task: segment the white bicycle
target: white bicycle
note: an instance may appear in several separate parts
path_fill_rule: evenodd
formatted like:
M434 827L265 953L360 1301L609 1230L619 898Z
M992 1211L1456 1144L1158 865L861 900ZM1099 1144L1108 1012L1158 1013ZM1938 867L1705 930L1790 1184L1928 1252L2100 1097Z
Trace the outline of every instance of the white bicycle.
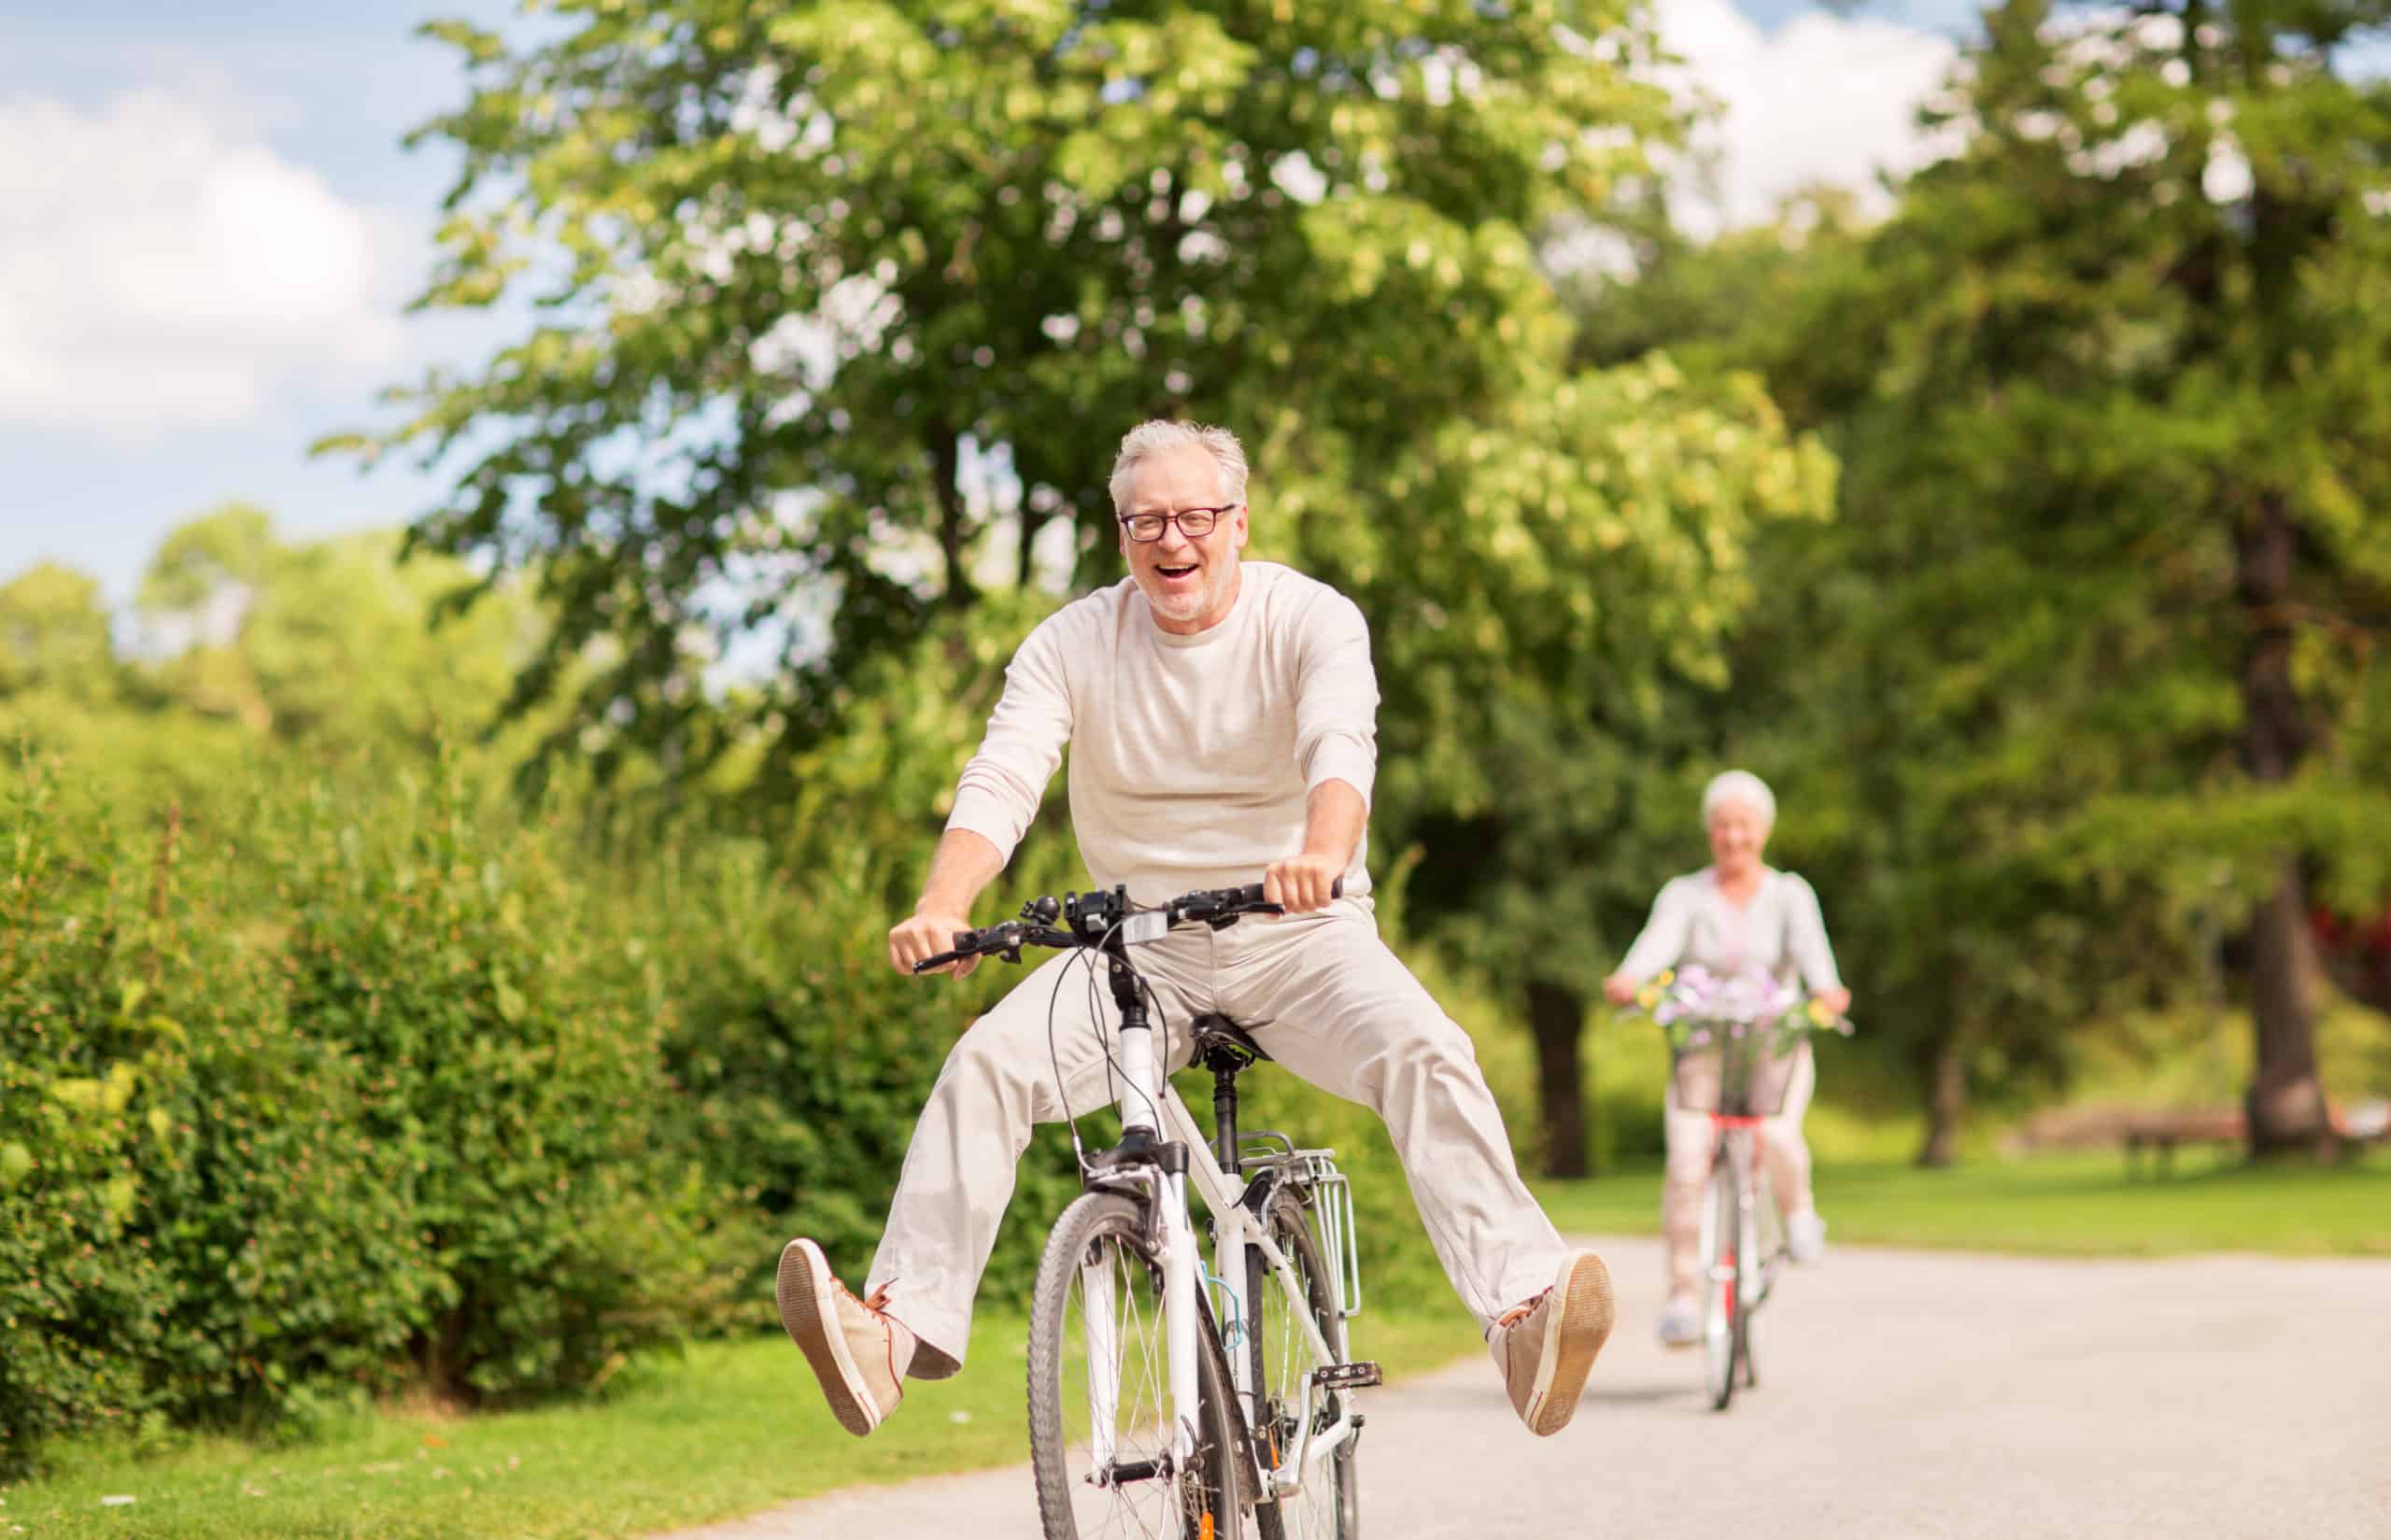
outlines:
M1230 925L1246 915L1280 913L1258 886L1187 893L1157 909L1134 909L1124 890L1034 899L1015 921L956 936L955 950L918 964L919 972L970 955L1020 960L1022 947L1082 948L1103 962L1120 1020L1111 1053L1123 1137L1111 1149L1089 1152L1072 1134L1085 1192L1055 1222L1038 1274L1030 1318L1028 1399L1033 1471L1047 1540L1123 1536L1358 1540L1356 1441L1365 1422L1351 1392L1380 1381L1378 1365L1349 1358L1347 1324L1362 1305L1351 1188L1329 1150L1303 1150L1282 1133L1239 1134L1236 1077L1267 1055L1238 1025L1215 1015L1194 1020L1193 1061L1213 1073L1215 1129L1209 1142L1167 1078L1133 951L1183 924ZM1207 1217L1200 1240L1188 1203L1191 1186Z

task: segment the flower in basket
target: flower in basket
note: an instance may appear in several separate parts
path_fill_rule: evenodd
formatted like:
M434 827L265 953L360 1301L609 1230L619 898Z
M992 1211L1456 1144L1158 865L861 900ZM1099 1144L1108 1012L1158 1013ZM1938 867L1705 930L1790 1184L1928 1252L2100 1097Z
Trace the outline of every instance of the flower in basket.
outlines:
M1804 1035L1818 1031L1831 1031L1845 1036L1852 1035L1854 1028L1850 1021L1829 1009L1821 998L1810 997L1784 1013L1775 1024L1776 1035L1773 1052L1789 1053Z
M1672 1048L1680 1053L1765 1033L1770 1053L1789 1052L1802 1032L1812 1030L1851 1031L1848 1023L1825 1010L1822 1002L1808 1000L1773 974L1754 970L1720 975L1696 964L1658 975L1638 990L1634 1007L1666 1029Z

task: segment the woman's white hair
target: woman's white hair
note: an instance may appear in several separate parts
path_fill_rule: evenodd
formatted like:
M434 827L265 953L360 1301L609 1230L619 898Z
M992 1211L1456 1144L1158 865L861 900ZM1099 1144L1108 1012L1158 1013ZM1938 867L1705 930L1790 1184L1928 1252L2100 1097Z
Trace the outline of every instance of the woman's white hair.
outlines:
M1239 440L1227 429L1163 419L1151 419L1131 430L1123 439L1110 480L1110 492L1117 515L1125 513L1131 481L1139 465L1166 452L1190 446L1200 447L1210 455L1218 468L1223 498L1231 505L1244 502L1249 466Z
M1719 807L1731 801L1744 803L1758 813L1764 829L1773 827L1776 812L1776 799L1769 786L1756 775L1743 770L1732 770L1717 775L1707 784L1702 798L1702 811L1705 827L1708 825Z

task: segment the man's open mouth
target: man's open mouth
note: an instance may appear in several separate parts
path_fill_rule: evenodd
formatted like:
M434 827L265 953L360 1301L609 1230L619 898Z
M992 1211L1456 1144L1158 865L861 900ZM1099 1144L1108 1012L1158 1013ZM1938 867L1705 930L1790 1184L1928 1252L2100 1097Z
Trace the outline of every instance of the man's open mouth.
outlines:
M1157 566L1156 571L1164 579L1175 581L1193 574L1197 569L1193 564L1185 566L1175 567L1169 566Z

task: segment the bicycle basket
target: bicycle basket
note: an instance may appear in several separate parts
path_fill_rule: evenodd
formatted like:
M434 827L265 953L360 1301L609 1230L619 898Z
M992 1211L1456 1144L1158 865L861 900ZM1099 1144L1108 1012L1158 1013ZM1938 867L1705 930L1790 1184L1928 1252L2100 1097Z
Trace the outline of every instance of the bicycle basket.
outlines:
M1677 1051L1673 1063L1673 1084L1680 1110L1735 1116L1775 1117L1782 1109L1798 1061L1799 1044L1785 1053L1771 1052L1776 1033L1755 1025L1738 1033L1728 1027L1714 1028L1712 1040L1703 1046Z

